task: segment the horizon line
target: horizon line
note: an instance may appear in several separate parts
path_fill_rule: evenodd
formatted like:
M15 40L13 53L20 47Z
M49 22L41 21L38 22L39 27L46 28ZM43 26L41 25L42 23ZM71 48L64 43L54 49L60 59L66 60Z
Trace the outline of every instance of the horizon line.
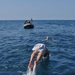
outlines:
M75 20L75 19L33 19L33 20ZM2 19L2 20L28 20L28 19ZM0 19L1 20L1 19ZM30 19L29 19L30 20Z

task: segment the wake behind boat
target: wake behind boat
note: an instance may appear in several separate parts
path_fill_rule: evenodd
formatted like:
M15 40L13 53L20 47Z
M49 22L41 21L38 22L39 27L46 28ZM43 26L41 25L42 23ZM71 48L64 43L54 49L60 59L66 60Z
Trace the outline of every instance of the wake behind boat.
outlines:
M24 28L27 29L33 29L34 27L34 25L32 23L32 19L30 20L26 20L24 24Z

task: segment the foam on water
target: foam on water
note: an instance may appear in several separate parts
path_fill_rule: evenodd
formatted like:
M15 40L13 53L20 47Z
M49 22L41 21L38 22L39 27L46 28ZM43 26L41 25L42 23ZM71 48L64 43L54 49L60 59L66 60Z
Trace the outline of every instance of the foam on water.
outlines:
M32 70L29 68L26 73L22 74L25 75L36 75L36 74L35 70Z

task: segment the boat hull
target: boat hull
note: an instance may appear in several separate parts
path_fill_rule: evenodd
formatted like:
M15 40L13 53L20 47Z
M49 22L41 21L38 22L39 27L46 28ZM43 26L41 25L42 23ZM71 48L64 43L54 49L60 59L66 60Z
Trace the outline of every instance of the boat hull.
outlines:
M25 24L24 27L26 29L33 29L34 27L34 25L29 24Z

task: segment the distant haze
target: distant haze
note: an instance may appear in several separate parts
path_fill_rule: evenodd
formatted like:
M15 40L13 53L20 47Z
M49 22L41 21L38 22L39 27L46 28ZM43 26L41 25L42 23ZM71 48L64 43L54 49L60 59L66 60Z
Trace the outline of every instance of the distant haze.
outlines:
M0 20L20 20L31 19L32 18L34 20L75 20L75 0L0 0Z

